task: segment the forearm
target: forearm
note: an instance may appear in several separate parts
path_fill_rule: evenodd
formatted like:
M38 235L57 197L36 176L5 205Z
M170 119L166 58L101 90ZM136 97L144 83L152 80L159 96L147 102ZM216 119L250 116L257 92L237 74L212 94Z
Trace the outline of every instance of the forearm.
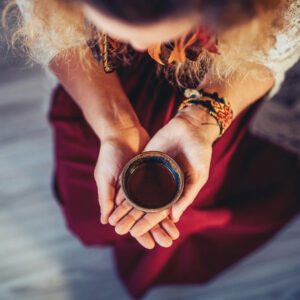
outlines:
M104 72L102 64L98 65L90 53L88 56L90 67L84 67L78 62L79 58L75 53L68 56L67 61L63 54L57 56L51 61L50 68L67 91L81 108L85 117L99 138L103 137L110 132L125 128L129 128L140 124L135 112L132 107L123 89L116 73L107 74Z
M236 74L231 77L228 81L219 83L218 82L207 84L203 87L206 92L210 93L217 92L219 97L223 97L230 101L231 106L234 113L233 118L239 115L242 111L255 102L267 93L271 89L274 84L274 79L268 70L262 67L258 70L257 77L249 76L244 78ZM210 82L214 82L211 79Z
M264 95L271 89L274 84L274 80L271 74L266 70L262 68L259 73L259 79L253 77L241 78L237 75L232 76L228 82L221 83L216 80L210 79L209 84L205 84L202 88L208 93L218 92L219 97L224 97L230 102L233 112L233 119L237 117L241 112ZM206 141L212 142L216 140L220 131L217 124L216 120L208 113L208 109L198 104L197 106L187 107L182 110L177 116L182 117L195 125L198 124L199 129Z

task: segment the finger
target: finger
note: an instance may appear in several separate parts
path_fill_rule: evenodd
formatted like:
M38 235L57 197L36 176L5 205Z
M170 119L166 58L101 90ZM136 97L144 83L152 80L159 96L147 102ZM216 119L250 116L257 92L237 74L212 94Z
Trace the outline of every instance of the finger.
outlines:
M115 190L114 186L109 184L109 183L102 181L101 183L97 183L98 191L98 199L101 211L101 222L102 224L106 224L108 223L108 219L110 215L114 208L114 204L113 200L115 195Z
M135 237L140 236L144 234L151 229L156 225L166 218L169 213L169 210L165 210L161 212L149 213L145 214L144 217L139 220L133 227L130 231L131 235Z
M123 201L125 198L124 194L121 188L119 188L116 195L115 199L115 203L116 205L120 205Z
M120 220L133 208L131 204L126 200L124 200L113 212L110 216L108 220L109 224L113 226L115 226L119 221Z
M192 203L207 180L207 176L202 176L198 175L191 179L191 177L186 179L186 180L183 193L179 200L172 206L171 212L172 220L176 222L178 221L182 214L187 208Z
M136 238L136 239L144 248L149 249L153 249L155 246L155 242L153 238L149 232L148 232L141 236L137 237Z
M163 230L159 224L152 229L151 228L151 233L153 236L153 237L158 244L163 247L169 247L171 246L173 242L172 238L168 235L164 229Z
M168 217L167 218L163 220L160 224L161 226L172 239L175 240L179 237L180 234L177 228L172 220Z
M124 218L120 220L120 222L116 225L115 230L118 234L122 235L128 233L129 231L132 227L144 214L144 212L134 209L132 209ZM146 233L145 231L144 233Z

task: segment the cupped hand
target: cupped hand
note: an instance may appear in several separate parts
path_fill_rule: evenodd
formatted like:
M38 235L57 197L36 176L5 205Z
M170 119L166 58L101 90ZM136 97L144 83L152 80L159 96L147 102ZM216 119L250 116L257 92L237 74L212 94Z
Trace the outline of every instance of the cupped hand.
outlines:
M98 193L98 200L100 205L101 215L101 224L108 224L108 219L114 208L114 202L117 191L120 185L120 177L122 170L125 165L131 158L140 153L150 139L148 134L142 126L134 126L134 127L118 129L108 133L102 138L101 136L101 146L100 151L94 172L94 177L97 185Z
M172 207L161 212L141 214L135 209L131 209L130 215L120 208L116 209L112 215L110 221L114 223L118 231L123 234L129 231L133 237L141 237L157 228L158 225L170 215L172 221L177 222L182 214L193 201L208 179L212 150L212 145L219 133L219 128L215 120L205 111L197 107L188 107L178 114L156 133L146 146L143 151L161 151L168 154L177 161L184 173L184 189L180 198Z

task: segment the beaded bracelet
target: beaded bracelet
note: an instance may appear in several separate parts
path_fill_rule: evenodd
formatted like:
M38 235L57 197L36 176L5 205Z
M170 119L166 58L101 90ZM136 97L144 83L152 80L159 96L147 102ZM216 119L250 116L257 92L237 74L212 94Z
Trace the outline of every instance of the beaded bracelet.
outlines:
M216 93L211 94L206 92L202 89L198 91L199 90L193 89L185 89L184 95L187 99L184 100L178 108L177 113L186 107L192 106L201 105L209 109L209 114L215 118L219 126L220 130L219 137L221 137L226 130L230 125L232 121L233 117L233 113L230 102L224 98L219 98L218 94Z

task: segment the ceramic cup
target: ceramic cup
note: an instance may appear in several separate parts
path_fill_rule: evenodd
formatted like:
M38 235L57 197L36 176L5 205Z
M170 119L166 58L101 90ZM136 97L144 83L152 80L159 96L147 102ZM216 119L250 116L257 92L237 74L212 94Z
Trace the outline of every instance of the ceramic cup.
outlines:
M128 200L133 207L144 212L156 212L164 210L174 204L180 197L182 193L184 184L184 175L181 169L174 159L162 152L156 151L148 151L137 155L128 162L123 169L121 176L121 187L126 199Z

